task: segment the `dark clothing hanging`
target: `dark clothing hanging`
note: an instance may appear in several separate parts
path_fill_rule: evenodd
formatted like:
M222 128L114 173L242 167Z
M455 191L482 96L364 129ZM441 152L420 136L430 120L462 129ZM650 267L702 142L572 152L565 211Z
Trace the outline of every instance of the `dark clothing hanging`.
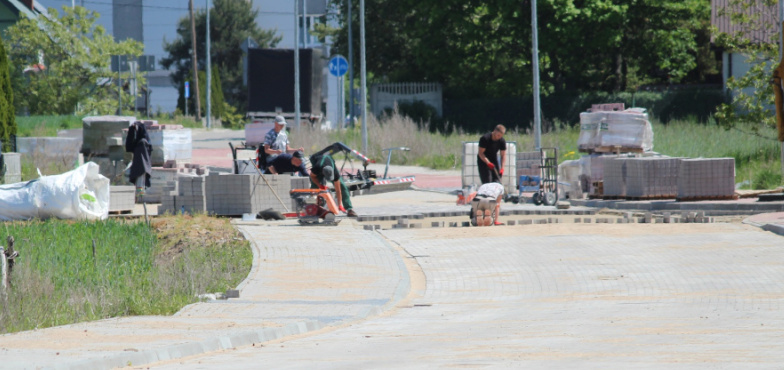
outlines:
M140 122L136 122L129 127L125 145L127 152L133 153L133 158L129 178L131 183L135 184L137 179L141 176L145 176L145 187L151 187L150 176L151 178L151 160L152 146L150 143L150 138L145 125Z

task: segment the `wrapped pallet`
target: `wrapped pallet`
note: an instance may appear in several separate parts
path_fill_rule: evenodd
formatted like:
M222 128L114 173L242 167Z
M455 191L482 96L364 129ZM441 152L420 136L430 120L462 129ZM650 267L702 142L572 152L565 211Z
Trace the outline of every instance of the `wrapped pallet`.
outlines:
M582 152L592 153L597 152L644 152L653 150L653 133L652 128L644 109L632 108L621 111L610 111L584 112L580 114L580 134L578 138L578 149Z

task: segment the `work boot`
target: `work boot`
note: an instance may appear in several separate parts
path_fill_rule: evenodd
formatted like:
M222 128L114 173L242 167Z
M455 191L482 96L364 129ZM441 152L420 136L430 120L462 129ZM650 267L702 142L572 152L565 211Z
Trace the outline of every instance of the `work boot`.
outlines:
M357 213L352 209L349 209L346 214L347 214L348 217L358 217Z

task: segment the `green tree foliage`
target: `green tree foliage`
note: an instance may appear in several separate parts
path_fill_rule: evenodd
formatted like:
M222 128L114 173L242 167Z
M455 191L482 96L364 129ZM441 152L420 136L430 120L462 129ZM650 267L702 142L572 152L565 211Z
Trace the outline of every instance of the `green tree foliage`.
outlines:
M252 8L252 2L231 0L215 0L210 11L211 54L212 72L220 71L218 78L221 82L222 92L226 93L226 101L244 112L247 104L247 88L242 84L243 54L240 45L248 38L253 39L260 48L274 47L280 40L281 36L276 36L274 30L261 30L255 22L258 12ZM176 39L170 43L164 40L164 50L170 54L161 60L161 65L167 69L175 69L172 78L176 86L181 87L188 77L192 75L192 38L190 18L185 16L179 20ZM206 69L206 11L200 10L195 13L197 61L200 70Z
M103 28L95 23L100 15L77 6L73 8L63 6L62 17L56 9L49 8L49 17L39 17L35 19L22 18L5 32L10 47L9 52L13 90L21 92L14 101L16 111L26 111L30 114L40 115L53 114L71 114L77 111L103 114L115 112L117 99L116 84L112 83L118 76L110 71L110 55L140 56L144 45L131 39L118 43ZM45 69L40 72L23 72L25 68L39 63L39 55L43 55ZM126 94L129 105L132 98Z
M751 67L748 72L740 78L730 78L727 82L727 86L732 92L732 103L720 105L716 115L720 123L728 129L740 123L750 123L753 129L757 129L761 126L776 126L775 115L770 108L774 103L774 94L770 84L773 69L779 64L778 45L780 33L777 23L769 21L778 19L776 8L778 0L730 0L726 9L719 9L719 15L729 17L732 23L739 26L735 33L729 34L716 31L716 43L730 53L742 54Z
M531 1L487 0L366 0L367 70L379 81L436 81L445 84L445 94L454 97L498 97L530 94L532 88L531 41ZM699 46L696 41L706 35L710 17L710 3L702 0L539 0L537 9L541 80L543 92L602 90L610 92L628 91L649 83L688 83L697 65L716 71L709 49ZM332 0L339 9L341 24L348 25L346 6L351 1L355 65L359 66L359 0ZM340 53L347 55L347 27L337 31L336 45ZM699 79L701 74L695 74L691 79Z
M221 87L220 72L217 68L213 67L211 70L211 94L210 98L211 102L211 114L213 118L222 118L224 114L224 95ZM199 97L201 106L204 112L202 113L206 115L206 71L198 71L198 77ZM180 93L177 106L181 111L185 111L184 84L179 89ZM191 96L188 100L188 112L194 112L195 108L195 93L191 93ZM192 74L189 74L187 79L192 80Z
M17 130L16 118L14 107L14 96L13 89L11 85L8 60L3 42L0 39L0 141L7 144L12 134L16 134Z

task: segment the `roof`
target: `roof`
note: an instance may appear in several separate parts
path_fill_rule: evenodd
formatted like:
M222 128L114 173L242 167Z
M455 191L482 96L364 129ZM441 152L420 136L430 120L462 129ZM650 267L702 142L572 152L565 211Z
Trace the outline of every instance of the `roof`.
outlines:
M743 12L754 17L759 17L759 25L758 29L749 29L731 21L729 15L719 16L719 12L730 5L734 1L730 0L711 0L711 25L716 26L719 32L730 34L734 34L740 32L745 38L754 43L769 42L778 32L777 22L778 16L777 5L766 6L761 0L752 1L755 3ZM741 8L736 6L737 10Z
M32 18L36 18L38 14L46 13L46 8L35 0L0 0L0 2L6 3L9 8L16 9L20 13Z

